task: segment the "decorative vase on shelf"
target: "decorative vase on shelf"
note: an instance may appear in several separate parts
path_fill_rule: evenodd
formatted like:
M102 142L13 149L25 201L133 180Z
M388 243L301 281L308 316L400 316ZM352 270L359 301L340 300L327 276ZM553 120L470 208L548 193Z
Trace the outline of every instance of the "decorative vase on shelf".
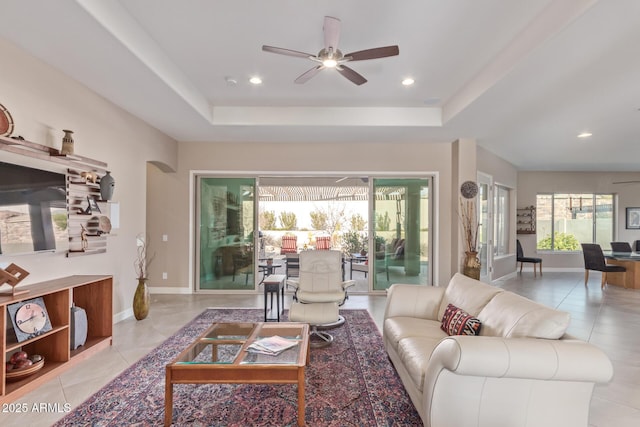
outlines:
M148 314L150 305L150 297L146 278L138 278L138 284L134 296L133 305L133 309L134 315L137 320L142 320L146 318Z
M74 141L72 137L73 131L69 130L64 130L62 131L66 134L63 136L62 143L62 147L60 153L62 155L73 155L74 153Z
M463 274L468 277L479 280L480 276L481 265L480 261L478 257L478 253L474 251L465 252L465 256L463 268Z
M115 182L114 177L110 175L110 171L106 171L106 173L100 180L100 188L101 200L107 201L112 199L115 186Z

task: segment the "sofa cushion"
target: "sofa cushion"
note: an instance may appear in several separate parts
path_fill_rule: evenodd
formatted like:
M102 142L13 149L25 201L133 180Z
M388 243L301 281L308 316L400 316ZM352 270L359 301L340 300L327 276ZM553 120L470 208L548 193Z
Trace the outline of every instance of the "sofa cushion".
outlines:
M451 304L449 304L444 313L441 324L441 329L449 335L478 335L481 328L481 322L476 318L472 316L463 310Z
M440 328L440 323L436 321L416 318L414 317L395 317L385 319L383 326L383 336L397 351L399 342L403 339L409 337L425 337L432 338L437 342L447 336ZM426 357L430 354L430 350L425 356Z
M570 319L569 313L549 308L545 306L510 292L503 292L492 299L477 316L483 324L480 335L493 336L498 336L506 338L518 338L523 337L553 339L558 339L563 336L569 325Z
M462 309L473 316L477 316L487 303L497 294L503 292L503 290L457 273L456 273L450 281L447 287L439 309L438 319L441 320L449 303Z

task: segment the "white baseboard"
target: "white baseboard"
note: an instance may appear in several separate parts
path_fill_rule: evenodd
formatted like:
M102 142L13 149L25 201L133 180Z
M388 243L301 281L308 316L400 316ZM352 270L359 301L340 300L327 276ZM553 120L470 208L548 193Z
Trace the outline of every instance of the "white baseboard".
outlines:
M123 311L115 314L113 318L113 322L114 324L124 320L132 316L133 316L133 310L134 309L130 308L128 309Z

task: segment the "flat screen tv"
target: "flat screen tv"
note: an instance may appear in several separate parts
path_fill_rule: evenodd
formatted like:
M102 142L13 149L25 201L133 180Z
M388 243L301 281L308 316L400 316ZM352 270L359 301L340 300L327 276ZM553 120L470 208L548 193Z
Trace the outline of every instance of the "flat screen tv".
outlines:
M66 176L61 173L52 172L8 163L0 162L0 256L12 255L46 251L68 250L68 236L66 186Z

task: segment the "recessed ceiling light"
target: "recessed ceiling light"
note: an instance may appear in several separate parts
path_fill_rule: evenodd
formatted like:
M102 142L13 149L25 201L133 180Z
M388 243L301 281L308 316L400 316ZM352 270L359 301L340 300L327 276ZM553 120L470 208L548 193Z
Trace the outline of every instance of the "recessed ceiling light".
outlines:
M579 134L576 136L579 138L587 138L592 136L592 133L588 132L583 132Z
M415 82L416 81L412 78L406 78L402 80L402 85L409 86L414 84Z
M262 83L262 79L256 76L249 78L249 82L255 85L258 85Z

